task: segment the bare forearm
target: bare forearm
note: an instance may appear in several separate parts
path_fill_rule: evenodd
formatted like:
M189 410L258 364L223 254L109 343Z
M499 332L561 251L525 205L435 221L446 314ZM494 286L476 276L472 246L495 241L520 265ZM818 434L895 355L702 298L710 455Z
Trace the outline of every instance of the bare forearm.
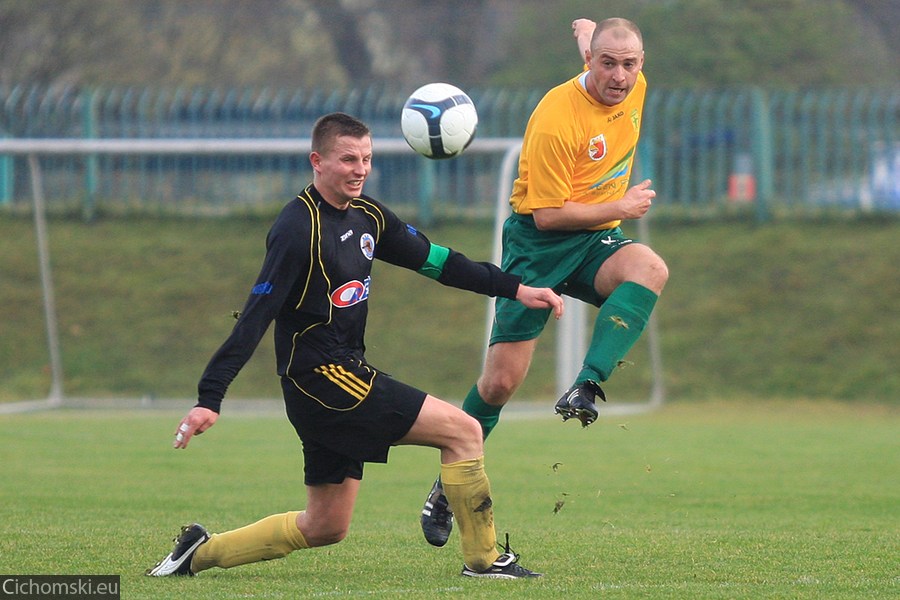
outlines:
M535 225L540 230L549 231L553 230L560 231L571 231L588 229L602 223L619 220L623 218L616 201L606 203L589 205L573 202L566 202L562 207L537 209L534 212Z
M574 38L575 37L579 54L582 59L586 61L586 53L590 48L590 44L594 30L596 25L594 21L584 18L575 20L572 24Z
M561 207L534 209L535 226L540 230L577 230L586 229L612 221L642 218L650 208L657 193L651 188L651 180L644 180L626 191L623 197L613 201L596 204L584 204L565 201Z

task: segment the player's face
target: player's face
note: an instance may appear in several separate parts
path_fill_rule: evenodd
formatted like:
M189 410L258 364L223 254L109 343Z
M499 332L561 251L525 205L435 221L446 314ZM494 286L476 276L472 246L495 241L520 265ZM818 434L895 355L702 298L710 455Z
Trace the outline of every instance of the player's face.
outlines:
M337 136L330 148L321 153L317 152L311 153L310 160L315 174L314 183L326 201L338 208L346 208L350 200L361 195L364 183L371 170L372 148L371 138L367 136L360 138L348 136Z
M643 64L643 50L639 39L634 33L623 28L614 28L601 33L590 53L589 67L590 71L587 78L587 89L591 96L603 104L611 106L622 102L633 88Z

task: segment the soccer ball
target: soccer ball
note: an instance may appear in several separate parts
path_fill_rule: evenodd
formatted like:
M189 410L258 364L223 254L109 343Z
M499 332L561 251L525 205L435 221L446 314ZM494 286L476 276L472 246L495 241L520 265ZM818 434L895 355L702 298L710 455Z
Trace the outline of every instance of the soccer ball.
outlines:
M471 142L475 135L478 118L474 104L467 94L455 86L444 83L430 83L419 88L412 93L404 105L401 116L401 130L405 139L412 149L430 159L444 159L458 156Z

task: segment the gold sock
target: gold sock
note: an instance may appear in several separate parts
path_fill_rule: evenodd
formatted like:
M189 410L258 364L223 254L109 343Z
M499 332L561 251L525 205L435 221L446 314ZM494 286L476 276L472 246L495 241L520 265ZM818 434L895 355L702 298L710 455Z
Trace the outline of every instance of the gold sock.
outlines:
M268 516L254 523L238 529L218 534L213 534L210 539L198 548L191 561L191 570L195 573L214 567L227 568L259 561L284 557L292 551L309 547L296 523L297 511Z
M484 469L484 456L474 459L466 460L441 465L441 481L451 509L458 524L465 563L469 568L480 571L488 568L500 555L496 548L496 537L494 525L490 484Z

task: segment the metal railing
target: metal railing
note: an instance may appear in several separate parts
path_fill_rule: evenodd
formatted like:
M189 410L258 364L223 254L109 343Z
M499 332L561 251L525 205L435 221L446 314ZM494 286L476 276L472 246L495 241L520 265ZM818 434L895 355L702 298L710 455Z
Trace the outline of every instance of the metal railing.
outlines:
M900 211L900 86L877 89L788 91L746 87L724 90L650 89L644 113L641 148L651 165L661 202L656 212L661 219L668 215L713 216L738 212L763 221L778 215L829 211ZM355 114L369 124L376 138L399 138L399 113L405 98L395 90L372 88L339 93L316 90L232 90L140 88L79 90L19 86L0 90L0 141L39 138L92 140L193 138L200 139L292 140L306 137L317 116L337 109ZM46 155L40 158L49 208L76 206L88 217L98 210L120 211L225 212L285 202L312 177L304 153L286 151L264 155L233 153L163 154L139 151L125 155ZM434 217L475 218L490 217L500 156L468 153L452 161L423 161L411 152L377 156L369 189L403 211ZM521 137L529 115L543 93L536 90L470 90L480 114L478 141ZM0 151L0 206L29 205L30 185L25 157Z

